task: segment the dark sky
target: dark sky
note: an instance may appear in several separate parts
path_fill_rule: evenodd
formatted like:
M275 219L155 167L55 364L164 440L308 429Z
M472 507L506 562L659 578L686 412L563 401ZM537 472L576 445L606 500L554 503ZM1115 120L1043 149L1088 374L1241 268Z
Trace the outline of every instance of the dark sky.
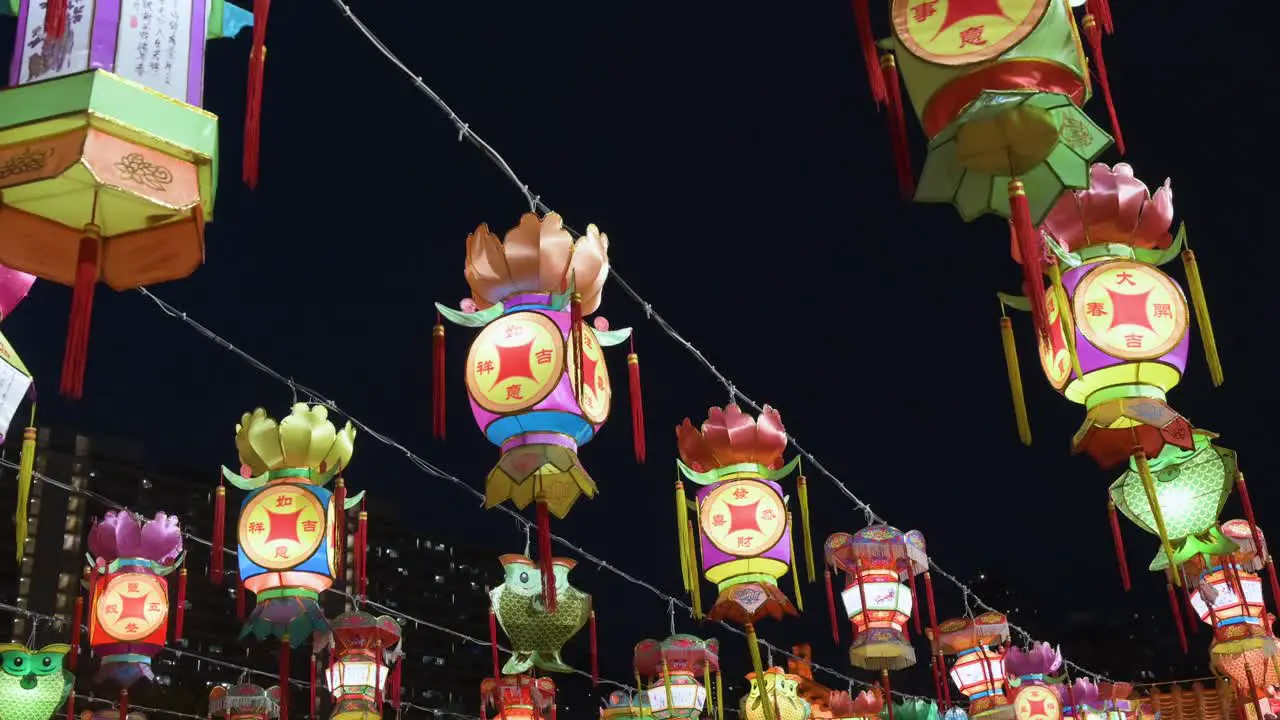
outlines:
M951 207L904 204L898 199L883 121L869 97L848 2L484 1L355 0L352 9L577 229L593 221L610 235L612 264L663 316L750 396L779 408L786 425L841 481L902 529L921 528L941 566L964 578L983 570L1003 576L1024 606L1036 605L1043 634L1080 659L1057 619L1154 614L1171 635L1161 579L1144 571L1158 543L1125 523L1136 588L1126 597L1117 578L1105 507L1110 476L1067 450L1084 410L1054 395L1038 372L1026 315L1016 318L1035 443L1024 449L1014 431L998 336L996 290L1016 291L1020 273L1008 255L1008 228L994 217L965 225ZM497 454L472 423L458 369L474 331L449 326L449 441L430 439L430 334L436 300L454 304L465 295L463 238L481 221L504 233L527 207L521 194L327 2L275 2L269 32L261 185L251 193L238 180L248 34L209 44L206 106L223 117L221 186L204 267L186 280L154 288L157 294L267 364L321 391L370 424L478 487ZM1224 47L1206 37L1201 14L1178 3L1114 2L1117 35L1107 41L1107 59L1132 164L1150 186L1172 176L1176 208L1200 257L1228 383L1212 391L1196 338L1187 378L1169 397L1173 406L1241 452L1264 528L1280 511L1264 456L1273 440L1268 248L1274 230L1265 175L1275 157L1266 109L1257 109L1263 46ZM70 291L42 282L3 328L41 382L43 421L143 439L155 459L209 468L235 463L231 431L241 412L263 404L279 417L291 393L134 293L98 293L85 399L74 406L54 398ZM679 588L671 513L675 424L727 399L725 389L613 283L600 310L617 327L636 325L649 427L649 464L638 468L630 458L624 351L609 356L618 399L611 422L581 454L602 488L556 529L621 568L672 593ZM523 544L515 523L408 463L367 435L360 437L349 483L401 502L406 523L514 552ZM647 592L583 564L575 583L597 595L606 675L626 679L633 642L666 631L666 606ZM806 587L808 618L761 629L777 645L810 638L822 663L869 680L830 644L820 585ZM860 528L864 518L828 479L810 471L816 536ZM960 593L939 581L943 617L962 614ZM728 657L746 657L741 640L721 633ZM926 671L902 675L904 686L926 690ZM908 120L917 172L925 143ZM1105 112L1097 98L1090 111L1105 126ZM1191 652L1204 656L1203 632Z

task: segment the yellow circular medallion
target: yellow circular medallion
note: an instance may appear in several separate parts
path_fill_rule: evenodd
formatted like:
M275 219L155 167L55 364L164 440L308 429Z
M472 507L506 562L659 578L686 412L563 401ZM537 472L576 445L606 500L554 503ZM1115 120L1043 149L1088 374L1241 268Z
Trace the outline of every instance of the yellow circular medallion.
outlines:
M1060 390L1066 385L1072 369L1062 316L1059 310L1058 303L1052 288L1046 292L1046 310L1048 318L1048 337L1039 339L1039 352L1042 368L1047 378L1055 390Z
M578 401L584 416L592 423L603 423L607 418L611 405L611 387L607 366L597 337L594 331L587 323L582 322L582 346L583 363L582 396ZM572 349L572 336L565 341L566 369L570 378L574 377L577 359Z
M1157 268L1137 261L1118 260L1102 263L1087 273L1076 288L1073 299L1074 315L1081 334L1096 347L1111 356L1126 360L1144 360L1158 358L1169 352L1184 338L1188 323L1188 308L1184 295L1174 281Z
M295 485L283 484L268 487L250 500L241 513L239 524L239 543L249 560L269 570L285 570L298 566L312 556L327 536L326 521L328 514L317 496Z
M1015 716L1017 720L1060 720L1062 716L1060 702L1055 692L1043 686L1037 685L1029 685L1018 689L1014 702Z
M157 576L140 573L127 573L112 578L97 598L95 609L97 622L109 636L120 641L131 642L147 638L166 622L168 610L167 590L163 581Z
M703 534L720 550L735 557L757 556L773 548L781 539L786 528L786 510L782 496L760 480L730 480L714 488L704 499L700 507L700 522Z
M893 0L891 8L892 18L897 38L912 54L928 62L950 66L968 65L992 59L1002 54L1025 39L1045 15L1050 0Z
M466 383L471 398L484 409L496 413L510 413L533 407L543 400L555 389L564 371L564 342L560 329L549 317L535 312L517 312L494 321L487 325L471 346L467 361Z

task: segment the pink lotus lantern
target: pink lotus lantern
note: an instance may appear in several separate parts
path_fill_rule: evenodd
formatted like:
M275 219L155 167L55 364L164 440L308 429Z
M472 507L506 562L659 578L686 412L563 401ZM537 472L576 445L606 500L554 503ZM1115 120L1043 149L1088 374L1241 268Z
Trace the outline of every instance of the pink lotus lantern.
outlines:
M829 707L834 720L878 720L884 706L883 698L877 688L858 693L855 698L847 692L839 691L834 691L830 694Z

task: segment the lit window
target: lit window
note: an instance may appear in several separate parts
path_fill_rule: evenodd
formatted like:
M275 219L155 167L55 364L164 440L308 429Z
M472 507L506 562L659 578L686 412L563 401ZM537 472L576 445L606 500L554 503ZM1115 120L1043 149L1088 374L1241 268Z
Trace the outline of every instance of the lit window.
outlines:
M68 515L65 519L65 531L68 533L72 533L78 530L79 524L79 517L76 515Z
M434 579L437 584L442 584L446 581L444 577L440 575L436 575Z
M71 581L71 577L69 573L62 572L58 574L58 582L57 587L59 590L63 590L67 589Z
M63 550L75 552L78 544L78 535L71 533L65 533L63 540Z

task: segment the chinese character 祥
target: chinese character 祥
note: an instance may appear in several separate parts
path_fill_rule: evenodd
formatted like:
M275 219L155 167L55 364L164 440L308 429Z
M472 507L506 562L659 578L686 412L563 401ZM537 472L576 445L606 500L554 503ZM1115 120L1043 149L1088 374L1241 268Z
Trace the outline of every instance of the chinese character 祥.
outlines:
M127 585L127 592L131 593L135 593L139 592L139 584L136 582L128 582Z
M280 495L275 498L275 507L280 508L293 506L294 497L285 495Z
M318 521L314 520L303 520L301 524L304 532L309 533L314 533L316 530L318 525Z
M247 529L250 534L260 534L265 532L265 523L260 521L250 521Z
M719 527L725 524L726 520L723 514L715 514L712 518L712 525L715 527Z
M763 520L772 520L777 516L774 510L770 508L766 508L761 512L760 517Z
M752 538L748 536L739 536L737 539L737 547L742 548L749 548L752 542Z
M1171 305L1167 303L1153 303L1153 314L1154 318L1172 318Z
M982 37L985 29L985 25L976 25L960 31L960 47L963 48L969 46L982 46L987 44L987 41Z
M929 18L936 14L936 10L937 0L927 0L911 8L913 21L919 23L924 22Z
M1143 337L1138 334L1129 334L1124 336L1125 344L1127 348L1138 349L1142 347L1143 343Z
M541 365L550 363L552 360L552 350L548 349L542 349L535 353L536 362Z
M477 361L475 370L476 374L481 375L493 372L495 368L493 360L481 360Z
M733 497L736 499L743 499L747 497L748 493L747 488L739 488L733 491Z
M506 399L511 400L522 400L522 386L519 384L511 384L506 387Z
M288 548L281 546L276 546L274 553L274 557L284 559L288 559Z
M1127 284L1131 286L1137 285L1133 278L1133 274L1126 272L1118 272L1116 275L1116 284Z
M1085 312L1088 316L1099 317L1108 315L1103 303L1099 302L1087 302Z

